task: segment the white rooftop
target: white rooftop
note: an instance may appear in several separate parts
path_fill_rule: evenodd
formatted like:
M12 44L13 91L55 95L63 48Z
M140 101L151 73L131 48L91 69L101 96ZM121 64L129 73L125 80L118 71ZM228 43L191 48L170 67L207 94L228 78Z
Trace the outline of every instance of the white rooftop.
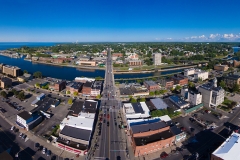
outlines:
M76 76L75 81L90 81L91 82L96 80L93 78L81 77L77 77Z
M233 132L231 136L227 139L226 139L224 143L215 150L212 154L222 159L227 160L236 160L240 159L240 153L239 151L240 147L240 143L239 138L240 134L236 133Z
M64 127L66 125L77 128L88 130L92 130L93 126L94 119L90 118L86 118L81 116L77 117L72 116L68 116L68 117L63 119L63 120L60 124L60 129L62 130Z
M142 118L146 118L150 117L149 111L150 112L148 107L147 106L145 102L141 102L139 103L125 103L123 104L123 108L125 112L127 120L128 119L133 119Z

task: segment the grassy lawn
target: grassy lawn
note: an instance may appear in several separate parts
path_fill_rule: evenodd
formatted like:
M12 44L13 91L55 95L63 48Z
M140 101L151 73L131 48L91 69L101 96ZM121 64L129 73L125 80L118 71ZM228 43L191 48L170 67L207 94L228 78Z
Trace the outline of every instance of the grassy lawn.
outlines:
M231 110L229 107L221 105L220 105L216 108L222 109L222 110L227 112Z

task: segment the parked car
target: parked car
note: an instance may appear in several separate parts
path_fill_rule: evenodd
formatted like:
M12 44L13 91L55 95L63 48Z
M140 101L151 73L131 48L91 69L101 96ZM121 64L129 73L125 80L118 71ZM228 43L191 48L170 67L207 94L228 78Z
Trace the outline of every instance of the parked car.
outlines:
M46 152L46 148L44 147L42 151L43 154L47 153Z
M26 139L27 135L23 134L22 139Z
M205 110L206 113L211 113L211 111L209 110Z
M12 130L16 129L15 128L15 126L13 126L9 129Z
M19 137L22 137L23 135L23 133L21 133L20 132Z
M160 156L160 158L164 159L164 158L168 157L168 154L166 152L162 152Z

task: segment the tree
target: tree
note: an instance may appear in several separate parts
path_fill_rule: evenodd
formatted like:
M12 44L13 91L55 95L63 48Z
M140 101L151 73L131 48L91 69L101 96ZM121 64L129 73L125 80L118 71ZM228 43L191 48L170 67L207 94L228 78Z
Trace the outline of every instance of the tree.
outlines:
M37 78L42 78L42 73L39 71L35 72L34 72L33 76Z
M136 99L132 98L130 98L130 102L132 103L136 103L138 101Z
M79 93L75 91L73 94L75 96L79 95L77 94Z
M194 88L195 84L193 82L189 82L188 85L189 88Z
M99 76L94 78L97 80L100 80L105 79L103 77Z
M28 71L26 70L24 70L23 73L28 73Z
M239 91L239 86L236 82L233 86L232 91L235 92Z
M39 88L40 88L40 84L38 83L36 83L35 86Z
M70 93L69 89L66 93L69 94L70 94Z
M219 84L221 87L225 89L226 85L225 81L221 80Z
M70 106L73 102L72 98L69 98L68 103Z
M15 96L16 96L20 93L15 89L10 90L12 91Z
M101 95L100 94L96 96L97 99L101 99Z
M149 94L150 96L154 96L156 94L154 92L150 92Z
M160 93L157 89L155 92L155 95L160 95Z
M175 88L176 91L179 91L182 87L179 85L178 84Z
M25 95L23 91L22 91L18 94L18 97L20 100L24 100L25 99Z
M1 91L0 94L2 97L7 98L7 93L5 91Z
M145 98L141 98L140 97L139 102L145 102L147 100Z

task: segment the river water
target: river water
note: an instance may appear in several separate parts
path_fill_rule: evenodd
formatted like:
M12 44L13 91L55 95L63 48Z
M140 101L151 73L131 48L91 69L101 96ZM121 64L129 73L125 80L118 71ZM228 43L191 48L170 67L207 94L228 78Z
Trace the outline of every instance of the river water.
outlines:
M105 71L103 70L84 70L71 67L56 66L50 65L45 64L33 63L29 61L25 61L23 58L15 59L17 58L12 58L0 55L0 63L4 63L4 64L17 66L21 68L22 70L26 70L30 73L35 73L33 72L40 71L45 76L57 78L61 79L72 80L76 78L74 77L82 77L80 76L89 77L94 77L92 78L99 76L104 77L105 75ZM128 78L138 78L154 76L158 76L163 75L180 72L183 70L181 69L178 70L161 72L145 73L125 74L115 74L115 79Z

